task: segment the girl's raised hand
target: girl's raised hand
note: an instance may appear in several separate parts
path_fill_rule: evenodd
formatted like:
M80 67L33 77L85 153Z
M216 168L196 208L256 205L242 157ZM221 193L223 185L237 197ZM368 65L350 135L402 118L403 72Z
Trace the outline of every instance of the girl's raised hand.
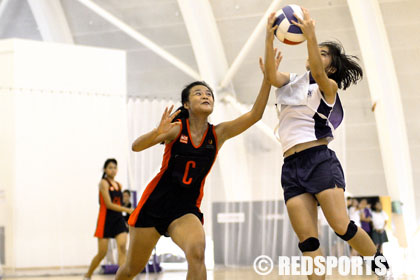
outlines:
M310 38L315 35L315 22L310 16L309 11L305 8L302 7L303 17L303 19L298 16L294 13L294 16L297 18L298 22L292 20L292 23L298 26L302 31L306 39Z
M275 14L273 11L268 18L266 30L266 40L272 42L274 38L274 33L275 31L278 27L278 25L277 25L273 27L274 21L275 23Z
M275 70L277 70L283 57L281 51L277 51L277 48L274 48L274 53L276 54L275 59ZM265 73L265 66L262 57L259 57L259 65L261 70L264 75Z
M175 118L181 111L179 110L175 112L171 115L174 105L172 105L169 109L166 107L161 119L161 120L157 128L157 132L159 136L160 135L166 133L171 130L174 126L176 126L180 125L180 122L179 121L175 122L172 122Z
M277 71L280 64L283 57L281 51L279 50L277 51L276 47L274 50L275 55L276 53L275 62L275 68Z

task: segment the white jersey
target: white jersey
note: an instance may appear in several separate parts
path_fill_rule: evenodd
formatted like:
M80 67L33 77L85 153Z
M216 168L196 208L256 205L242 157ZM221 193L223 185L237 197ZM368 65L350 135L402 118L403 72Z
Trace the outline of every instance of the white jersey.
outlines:
M333 138L333 130L338 127L343 118L343 111L340 100L337 93L334 104L328 104L319 88L308 71L300 77L291 73L289 83L276 90L277 106L281 106L280 112L278 113L279 121L277 132L278 137L284 152L296 145L299 144L325 138L330 142Z
M361 227L361 223L360 212L356 207L352 206L349 210L349 219L353 221L359 227Z
M383 230L385 227L385 220L386 222L389 218L387 214L383 210L380 212L372 211L372 220L373 228L376 230Z

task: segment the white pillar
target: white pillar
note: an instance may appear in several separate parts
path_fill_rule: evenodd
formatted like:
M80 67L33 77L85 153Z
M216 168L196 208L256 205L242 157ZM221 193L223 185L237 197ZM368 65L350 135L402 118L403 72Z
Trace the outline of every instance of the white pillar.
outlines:
M229 81L225 81L223 88L219 87L228 72L228 64L212 10L209 1L205 0L177 0L184 19L190 38L201 75L215 90L223 90L224 96L216 97L216 101L223 99L228 102L236 112L242 114L248 111L245 107L238 103L234 97L230 95L234 93L233 89ZM234 164L241 166L241 174L247 174L247 167L245 157L246 151L242 138L238 138L224 145L230 146L225 148L228 152L219 154L219 162L225 182L236 182L235 185L242 185L242 191L235 194L235 199L242 200L241 197L246 199L251 195L246 190L251 188L249 181L245 175L236 175L231 172L231 165ZM267 15L279 5L280 1L276 0L273 3L265 14L251 37L254 38L261 28L259 26L267 20ZM273 130L260 121L257 125L262 133L266 134L278 144L273 134ZM229 112L218 111L218 105L216 102L213 119L219 122L228 120L223 116L229 115ZM247 49L256 41L252 39L248 41L244 48ZM229 192L229 188L225 189L226 193L226 197L230 197ZM236 158L231 158L233 154Z
M215 91L215 109L211 119L217 123L226 120L226 113L217 104L220 99L217 95L216 87L223 78L228 69L228 65L223 46L217 26L210 4L208 0L177 0L183 16L193 49L201 76ZM219 154L218 162L225 186L219 191L226 191L226 199L231 199L234 192L234 185L240 185L242 189L241 195L246 199L248 190L250 189L249 180L246 179L247 167L244 157L246 153L243 142L243 139L239 137L233 141L237 144L225 143L225 151ZM231 167L233 163L236 163L238 172L245 173L241 177L233 171ZM241 200L239 196L236 197Z
M27 0L37 24L40 32L44 41L73 44L74 43L73 38L64 13L60 0Z
M400 200L403 204L403 215L408 239L414 234L416 224L412 170L404 116L398 81L386 32L378 1L374 0L348 0L347 2L352 16L362 55L371 96L372 103L376 102L375 117L387 188L392 200Z
M178 0L178 3L183 16L190 39L201 76L215 90L218 83L222 79L228 68L228 65L223 46L217 26L210 4L208 0Z

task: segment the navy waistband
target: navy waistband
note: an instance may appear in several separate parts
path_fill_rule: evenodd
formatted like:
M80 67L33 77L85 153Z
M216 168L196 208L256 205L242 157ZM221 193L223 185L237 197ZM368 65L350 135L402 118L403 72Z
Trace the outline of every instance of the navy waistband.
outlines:
M326 145L321 145L313 147L301 151L293 154L284 158L284 162L287 162L294 159L310 153L323 150L327 150L328 148L328 146Z

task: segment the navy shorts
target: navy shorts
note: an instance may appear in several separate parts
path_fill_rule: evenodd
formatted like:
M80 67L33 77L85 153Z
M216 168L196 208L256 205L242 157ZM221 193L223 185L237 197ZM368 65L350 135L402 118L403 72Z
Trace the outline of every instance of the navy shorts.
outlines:
M321 145L307 149L289 156L284 159L284 164L282 168L282 172L281 181L284 192L285 203L289 199L304 193L309 193L314 195L324 190L337 187L345 189L345 184L344 173L340 163L336 156L335 152L331 150L325 145Z
M142 209L139 214L135 227L153 227L157 230L159 234L166 236L164 237L169 237L168 228L171 223L175 220L185 215L190 213L195 215L200 221L203 225L204 220L203 219L203 214L197 209L191 209L177 212L167 217L160 217L156 216L149 212L145 209Z

